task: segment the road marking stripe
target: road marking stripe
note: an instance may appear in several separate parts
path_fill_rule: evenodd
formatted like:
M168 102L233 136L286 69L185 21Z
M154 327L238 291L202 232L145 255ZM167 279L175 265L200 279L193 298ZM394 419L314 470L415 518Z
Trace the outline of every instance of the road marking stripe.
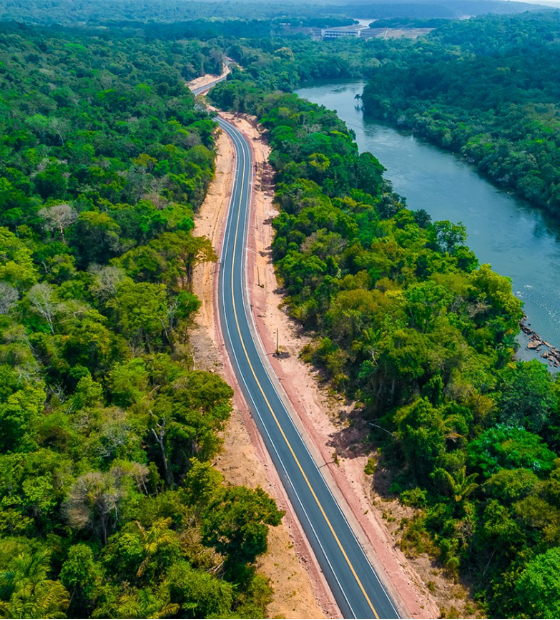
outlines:
M247 382L245 377L242 373L239 377L240 381L245 385L247 396L250 399L254 406L255 413L261 422L263 430L270 442L271 448L275 453L286 477L286 483L281 483L290 486L300 506L318 545L344 598L353 618L359 618L354 611L350 602L317 532L300 496L289 475L284 462L256 403ZM219 308L224 310L223 317L226 331L231 342L231 334L225 308L224 298ZM229 247L229 237L226 237L222 251L224 255ZM234 143L239 140L229 125L231 133L228 134ZM234 348L230 350L237 365L239 365L239 361ZM221 285L222 295L224 295L225 289L225 279L221 278ZM326 487L339 511L340 510L329 487ZM233 220L231 208L228 213L227 223ZM271 383L272 387L278 398L282 401L273 383ZM351 531L351 533L355 536L342 512L341 514ZM301 440L311 459L312 458L303 440L300 435ZM380 582L375 572L372 572L378 582ZM234 188L238 185L236 177L234 183ZM286 485L286 492L291 493ZM278 470L280 477L282 476L281 471ZM314 546L310 539L310 544Z
M249 367L265 401L302 475L314 498L326 522L358 585L377 620L380 619L344 548L340 541L317 496L287 437L268 399L256 374L245 346L241 332L235 304L233 302L233 308L236 325L240 339ZM241 208L238 209L232 261L231 284L232 300L235 300L234 279L234 269ZM240 199L240 203L242 198L246 175L242 174L241 180ZM247 167L244 161L243 168Z

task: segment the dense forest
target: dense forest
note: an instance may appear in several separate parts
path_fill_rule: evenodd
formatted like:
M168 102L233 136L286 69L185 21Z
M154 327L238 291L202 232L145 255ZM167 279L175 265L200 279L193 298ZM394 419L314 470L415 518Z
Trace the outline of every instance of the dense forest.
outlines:
M366 113L392 121L400 127L412 129L443 147L460 153L494 181L533 203L546 208L555 215L560 215L560 108L558 104L560 92L560 11L543 14L528 14L517 17L491 17L452 22L439 28L419 42L387 43L376 41L374 47L379 63L362 95Z
M220 24L221 46L245 69L234 74L237 93L230 89L229 105L240 112L253 99L259 99L259 89L290 91L313 79L336 78L370 78L362 97L365 112L421 134L442 147L461 154L491 180L556 215L560 215L560 162L557 155L560 139L558 124L559 67L560 11L503 17L487 17L461 21L404 19L383 20L381 24L388 27L425 26L437 27L431 34L418 40L345 40L319 42L304 38L288 38L278 29L273 37L264 34L266 27L260 22L243 22L241 27L247 38L231 38L232 24ZM142 27L144 36L154 33L163 38L176 38L185 28L179 24L148 24ZM202 21L193 23L190 29L203 28Z
M118 21L161 23L187 22L193 20L206 19L210 28L215 20L262 20L287 21L298 19L309 25L321 26L313 20L331 17L348 19L357 18L444 18L448 19L492 13L509 14L542 9L534 4L496 0L407 0L390 2L375 0L344 2L340 0L306 3L296 0L289 0L282 4L249 0L221 2L217 0L133 0L61 0L0 0L0 19L24 21L30 23L74 25L78 24L99 25L108 25ZM237 36L245 36L238 32Z
M560 609L560 383L539 362L516 362L513 357L522 309L507 280L479 262L466 245L464 227L407 209L372 154L359 154L352 134L334 113L288 93L303 82L317 78L372 77L362 99L366 111L420 132L444 147L461 152L491 178L556 213L560 208L557 64L560 17L557 13L433 23L438 29L421 41L317 41L279 36L286 7L247 4L233 21L226 3L147 2L133 10L130 2L99 3L33 0L19 16L20 2L0 0L1 17L74 24L42 28L0 22L0 617L263 617L272 591L255 569L255 559L266 550L268 527L279 524L282 514L263 491L230 486L211 465L230 411L232 391L217 375L193 370L187 334L199 302L190 287L195 264L217 259L207 239L192 236L193 217L214 174L214 122L183 85L205 72L219 73L224 52L241 65L210 94L216 106L256 115L268 131L276 177L274 261L293 317L315 338L303 357L320 367L334 388L357 400L373 431L364 439L376 453L369 467L392 470L392 493L416 510L414 519L402 523L401 547L435 554L450 573L469 577L481 607L493 617L559 617ZM299 23L348 23L348 13L335 6L292 13ZM443 17L420 4L414 18ZM398 18L404 2L385 15Z
M0 33L0 618L106 617L263 617L272 590L254 568L256 557L267 549L268 525L278 525L283 514L263 491L227 485L210 463L220 448L220 433L230 414L232 391L216 374L194 370L188 346L188 328L200 303L190 289L194 265L217 259L208 239L192 236L193 216L214 173L214 123L185 86L185 79L222 69L222 57L216 47L194 41L177 43L113 37L61 36L8 24Z
M465 245L465 228L446 221L432 222L426 211L411 212L383 177L383 168L370 153L359 154L351 133L334 113L289 94L267 92L258 85L234 80L217 85L209 95L217 105L232 106L247 92L243 107L258 116L268 131L277 183L276 202L281 212L274 222L273 259L286 292L291 314L317 339L303 351L304 357L321 367L334 386L362 404L364 416L374 424L368 441L377 452L369 468L390 466L394 479L392 490L405 504L417 507L416 518L403 524L401 546L435 554L450 572L469 576L479 601L491 617L556 617L560 612L557 595L558 573L549 568L560 564L560 385L540 362L514 362L513 356L522 303L512 295L510 282L481 264Z
M225 52L241 66L233 66L227 89L221 95L224 105L239 112L255 112L264 91L276 91L290 92L307 82L318 79L357 78L372 74L380 63L372 54L368 46L358 39L342 38L335 41L313 41L308 38L280 38L266 39L259 38L236 40L227 39L223 41Z

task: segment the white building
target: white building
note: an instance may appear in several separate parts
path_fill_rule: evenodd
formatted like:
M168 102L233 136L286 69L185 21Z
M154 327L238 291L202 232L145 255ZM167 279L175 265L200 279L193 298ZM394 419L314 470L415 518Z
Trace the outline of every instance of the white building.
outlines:
M321 30L321 37L324 39L337 39L337 38L350 36L351 37L360 37L360 33L364 28L360 25L351 25L353 26L348 26L328 28Z

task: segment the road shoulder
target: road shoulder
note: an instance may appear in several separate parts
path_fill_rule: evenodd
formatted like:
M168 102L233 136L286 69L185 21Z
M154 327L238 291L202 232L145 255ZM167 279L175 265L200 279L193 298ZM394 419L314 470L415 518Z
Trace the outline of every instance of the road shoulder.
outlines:
M352 449L352 443L359 444L360 438L356 432L352 439L344 426L351 407L327 395L318 382L313 368L299 359L299 351L309 340L285 311L283 293L279 290L271 255L271 244L273 237L272 219L278 214L273 202L272 171L268 163L269 149L254 119L247 116L223 114L224 118L233 122L246 136L253 149L255 170L253 205L251 216L248 255L248 285L256 328L271 366L288 396L292 406L290 412L324 474L376 570L386 576L385 583L404 617L417 618L439 617L440 613L437 604L415 569L400 550L382 518L383 510L372 503L371 486L364 473L367 457ZM283 355L279 357L273 355L276 348L276 330ZM340 441L341 435L345 435L344 446Z
M281 526L270 529L268 553L259 560L259 571L270 579L274 591L273 600L268 609L269 617L302 618L337 617L338 611L322 577L286 496L247 407L240 395L240 391L228 362L219 328L216 309L218 269L216 264L207 263L197 266L194 276L194 291L202 302L190 340L196 367L218 373L235 388L236 395L233 412L224 435L224 449L214 464L233 485L260 486L268 492L287 513ZM217 142L216 176L195 219L194 234L208 237L218 253L220 252L231 193L235 164L235 156L232 143L224 132L220 132Z
M230 73L230 68L224 62L222 74L216 75L206 74L192 80L185 85L191 90L195 90L206 86L219 79L224 77Z

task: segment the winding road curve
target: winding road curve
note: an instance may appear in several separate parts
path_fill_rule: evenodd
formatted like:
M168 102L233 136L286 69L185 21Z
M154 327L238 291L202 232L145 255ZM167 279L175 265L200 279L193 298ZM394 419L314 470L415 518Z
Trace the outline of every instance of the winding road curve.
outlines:
M341 611L345 618L399 618L396 608L369 561L288 412L283 393L271 376L273 372L257 335L250 306L246 272L248 227L251 204L253 177L253 160L250 146L242 133L235 126L218 117L219 126L232 138L236 155L236 169L221 258L219 288L219 314L224 340L240 386L287 493ZM215 82L194 91L198 95L209 89Z

